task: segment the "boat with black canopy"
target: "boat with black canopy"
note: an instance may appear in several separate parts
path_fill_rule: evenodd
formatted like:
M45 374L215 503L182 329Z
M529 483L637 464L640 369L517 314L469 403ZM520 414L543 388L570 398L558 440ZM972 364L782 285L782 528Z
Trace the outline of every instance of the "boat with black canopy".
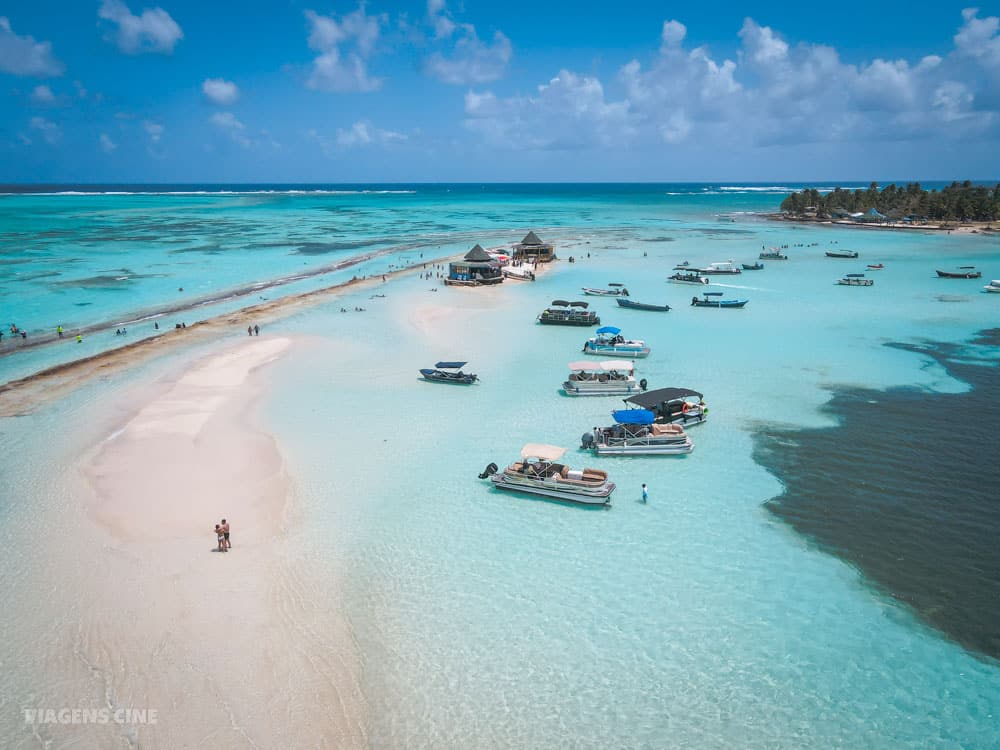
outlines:
M612 494L616 488L614 483L609 481L607 472L597 469L585 468L577 471L557 461L567 452L565 448L541 444L526 444L521 451L521 460L513 463L501 471L495 463L490 463L479 475L479 479L489 479L496 489L517 493L534 495L592 506L605 506L610 504Z
M600 325L600 319L596 313L587 309L589 306L587 302L573 302L562 300L553 300L549 307L537 317L538 323L550 325L585 326Z
M744 300L734 299L728 300L720 299L724 292L703 292L704 298L692 297L691 306L702 307L725 308L742 308L747 304L749 300Z
M633 404L642 409L650 410L655 414L655 423L665 423L696 424L706 421L709 412L702 393L687 388L669 387L645 392L624 399L626 404Z
M465 366L468 362L449 362L445 361L436 363L433 368L426 368L419 371L423 379L429 382L468 385L478 382L478 375L463 372L461 368Z
M646 409L624 409L611 412L615 424L608 427L594 427L591 432L584 433L581 439L581 448L592 451L597 455L682 455L692 452L694 445L681 425L670 423L656 423L656 416L653 411Z

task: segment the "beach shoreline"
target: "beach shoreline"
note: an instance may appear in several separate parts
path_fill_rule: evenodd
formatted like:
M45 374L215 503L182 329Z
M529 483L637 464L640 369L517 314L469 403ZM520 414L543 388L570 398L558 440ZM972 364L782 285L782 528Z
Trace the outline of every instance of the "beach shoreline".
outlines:
M800 225L809 225L828 226L838 228L850 228L893 231L932 232L936 233L945 232L952 234L992 234L1000 231L1000 226L995 226L998 222L957 222L953 223L945 222L918 224L893 222L860 222L844 220L821 219L801 217L791 217L782 213L760 214L769 221Z
M276 438L262 428L258 413L268 387L267 366L294 351L293 338L243 340L192 363L134 403L132 414L76 459L78 501L69 509L78 530L51 559L38 584L67 583L58 606L75 611L76 627L59 629L45 646L46 681L35 688L48 705L81 705L112 710L152 710L156 721L136 726L43 724L32 728L42 743L83 742L89 746L178 747L308 747L359 748L367 745L367 710L360 686L360 664L350 626L337 603L339 583L326 566L316 571L296 549L296 537L305 519L295 507L295 486ZM213 527L224 515L231 524L233 548L218 552Z

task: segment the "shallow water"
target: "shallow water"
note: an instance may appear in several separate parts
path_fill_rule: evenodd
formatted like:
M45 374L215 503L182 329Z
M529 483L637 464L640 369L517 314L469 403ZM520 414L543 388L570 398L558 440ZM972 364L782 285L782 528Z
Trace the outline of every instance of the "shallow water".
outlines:
M996 322L998 298L980 292L982 282L937 280L935 266L974 263L1000 277L1000 244L990 238L784 226L746 219L720 223L715 214L777 203L768 194L649 196L570 188L546 196L539 188L441 200L441 211L367 210L373 236L395 237L408 220L444 225L549 226L564 259L533 283L507 283L495 290L451 289L412 277L385 285L385 299L358 292L277 324L275 329L302 338L295 355L274 364L265 420L280 442L299 493L302 554L316 570L347 581L343 602L361 651L374 747L747 747L993 747L1000 674L994 662L962 648L857 571L845 546L822 549L773 516L766 504L786 487L812 487L830 473L823 461L803 461L783 442L781 470L755 462L755 436L764 425L787 442L813 440L803 429L825 428L832 437L852 428L851 418L823 408L835 388L865 388L890 401L886 388L917 387L930 394L965 394L978 381L930 352L885 346L888 342L965 341ZM595 458L578 451L579 435L607 418L617 399L567 399L557 389L591 329L538 326L534 318L552 298L578 299L580 287L624 282L635 300L672 305L668 314L620 310L611 299L588 298L605 322L649 343L653 354L636 365L651 387L686 386L705 392L711 421L690 430L697 449L687 458ZM619 486L612 509L595 511L501 494L475 478L488 462L506 463L529 441L568 446L567 464L605 467ZM690 308L691 287L665 283L673 263L754 259L762 244L812 245L712 288L751 300L744 310ZM469 389L419 382L417 370L440 359L467 359L483 383ZM2 447L33 457L44 448L31 429L52 429L51 419L39 413L0 437ZM871 288L838 288L834 280L875 261L887 264ZM29 507L47 487L7 473L4 494ZM15 543L0 551L0 562L32 567L32 554ZM822 251L832 243L861 251L858 261L827 260ZM16 617L5 622L8 643L27 643ZM3 679L23 688L25 673L18 670ZM639 503L642 482L650 484L650 503ZM108 396L98 383L87 398Z

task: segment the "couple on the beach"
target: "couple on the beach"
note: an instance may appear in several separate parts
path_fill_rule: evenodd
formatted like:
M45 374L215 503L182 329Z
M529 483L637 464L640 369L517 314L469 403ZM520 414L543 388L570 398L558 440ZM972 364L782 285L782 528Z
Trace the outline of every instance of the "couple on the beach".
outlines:
M215 524L215 531L217 535L218 547L218 551L224 552L231 548L230 535L230 527L226 519L222 518L221 524Z

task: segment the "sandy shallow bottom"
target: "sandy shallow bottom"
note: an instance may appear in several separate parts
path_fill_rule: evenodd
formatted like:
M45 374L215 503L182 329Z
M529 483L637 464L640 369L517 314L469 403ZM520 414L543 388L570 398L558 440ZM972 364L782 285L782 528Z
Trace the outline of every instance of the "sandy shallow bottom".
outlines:
M137 409L129 420L81 458L73 490L80 495L73 531L32 575L32 590L46 592L20 617L35 620L46 636L37 643L33 669L41 686L15 701L23 706L147 710L146 723L26 724L13 744L25 747L357 747L366 745L364 702L358 687L357 656L348 624L338 616L336 580L317 581L306 559L296 553L294 490L277 443L255 424L255 405L264 387L264 366L291 350L291 338L244 341L196 364ZM233 550L218 553L213 527L224 516L231 521Z

